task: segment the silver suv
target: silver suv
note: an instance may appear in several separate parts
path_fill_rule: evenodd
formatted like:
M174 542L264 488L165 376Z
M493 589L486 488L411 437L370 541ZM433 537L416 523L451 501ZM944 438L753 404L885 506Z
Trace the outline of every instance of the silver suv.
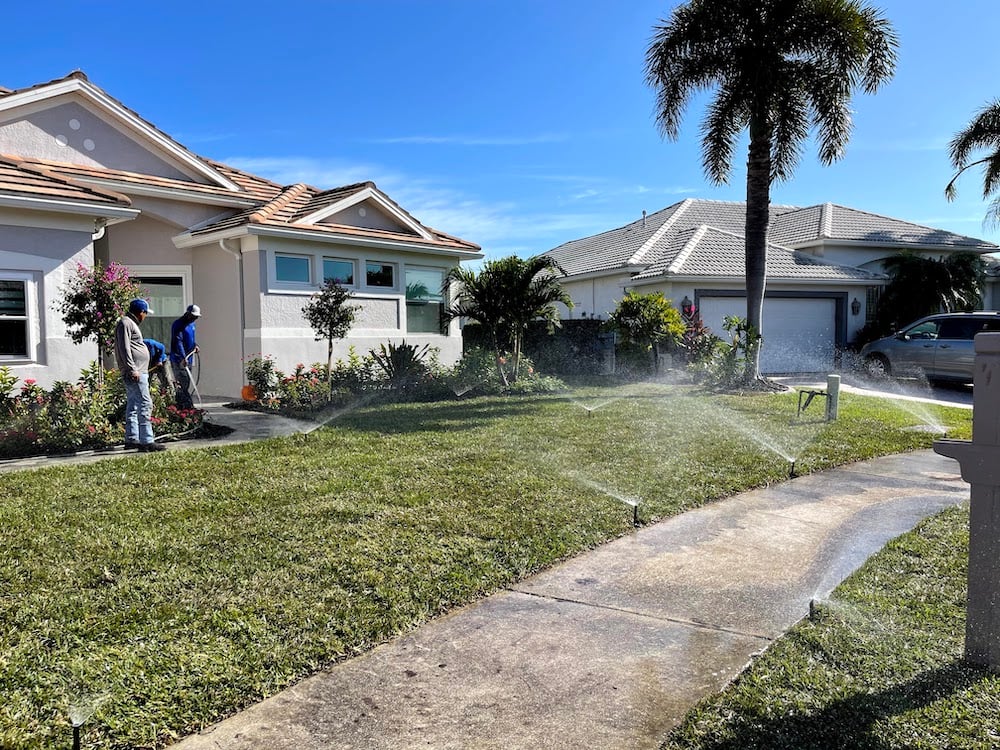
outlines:
M981 331L1000 331L1000 312L940 313L917 321L894 335L867 344L861 350L860 355L866 371L873 376L881 376L913 374L922 375L931 380L948 380L972 382L974 361L974 336Z

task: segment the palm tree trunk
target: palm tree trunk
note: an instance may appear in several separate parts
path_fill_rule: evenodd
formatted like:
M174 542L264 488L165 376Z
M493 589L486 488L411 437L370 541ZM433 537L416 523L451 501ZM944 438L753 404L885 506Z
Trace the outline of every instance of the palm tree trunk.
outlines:
M772 130L765 115L757 115L751 118L750 129L750 141L747 166L747 201L745 225L745 277L747 305L747 322L751 328L748 335L744 380L749 383L760 379L760 359L762 316L766 279L767 235L768 230L771 174L771 144Z

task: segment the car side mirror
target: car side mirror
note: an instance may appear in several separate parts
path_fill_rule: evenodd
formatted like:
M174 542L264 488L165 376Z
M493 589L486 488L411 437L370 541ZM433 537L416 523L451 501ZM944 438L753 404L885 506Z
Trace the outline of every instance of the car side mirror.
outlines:
M908 334L904 333L899 333L897 334L896 334L895 338L902 341L908 341L910 340L910 336Z

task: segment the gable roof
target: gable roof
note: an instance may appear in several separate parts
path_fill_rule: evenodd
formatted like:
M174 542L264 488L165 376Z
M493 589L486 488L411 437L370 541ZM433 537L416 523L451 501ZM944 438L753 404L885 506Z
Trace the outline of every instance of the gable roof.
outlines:
M239 187L205 160L192 152L137 113L89 81L88 77L81 70L75 70L65 77L8 92L0 96L0 113L30 104L72 95L80 98L122 129L148 144L151 151L158 151L170 161L180 166L182 170L231 191L238 191Z
M269 201L241 211L232 216L193 228L178 240L180 246L204 243L213 235L224 237L251 231L259 233L290 231L312 233L319 239L340 235L355 237L364 237L478 255L480 249L478 245L435 230L420 223L382 192L371 182L363 182L324 191L302 183L285 187ZM394 215L405 215L404 227L413 231L395 231L327 222L319 223L318 219L341 210L346 205L353 205L352 199L359 196L376 200L379 205L392 208Z
M480 258L480 246L425 226L369 181L325 190L302 184L284 186L192 152L89 81L85 74L77 70L62 78L16 90L0 88L0 115L23 106L71 95L79 96L111 121L183 167L182 173L198 175L200 181L14 155L0 156L7 168L0 183L0 197L42 191L39 174L45 176L46 189L68 191L77 196L115 196L130 203L121 193L197 201L237 210L233 215L192 229L175 239L182 247L210 240L207 236L219 233L226 236L251 230L257 233L286 231L311 234L320 241L339 236L386 242L396 242ZM362 201L370 201L400 226L400 231L335 223L328 218Z
M678 275L743 278L745 202L687 199L622 227L561 245L543 254L555 259L569 276L619 271L643 279ZM863 280L885 279L883 275L820 261L791 251L832 241L878 247L989 252L1000 251L1000 246L979 240L829 203L805 208L779 205L770 206L769 253L767 274L773 278Z

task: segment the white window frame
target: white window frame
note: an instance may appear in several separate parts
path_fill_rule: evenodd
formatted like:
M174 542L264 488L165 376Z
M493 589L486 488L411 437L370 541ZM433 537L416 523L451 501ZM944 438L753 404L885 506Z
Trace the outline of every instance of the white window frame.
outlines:
M36 282L35 275L29 272L7 271L0 271L0 280L9 281L19 281L24 283L25 295L25 313L23 317L26 333L26 353L22 355L10 355L0 354L0 363L28 363L38 361L34 355L37 345L36 334L39 324L37 309ZM22 316L2 316L8 319L20 320Z
M279 290L306 291L312 292L315 288L316 270L316 254L312 253L277 251L272 251L269 266L269 278L270 286ZM308 282L301 282L281 280L277 276L277 261L279 257L303 259L308 262L309 278Z
M358 270L359 262L357 258L352 258L323 254L319 256L319 273L317 277L325 283L326 277L324 267L324 263L328 260L338 262L351 263L353 270L353 274L354 281L350 284L343 284L344 288L356 289L360 287L360 280Z
M130 265L128 267L130 277L136 278L151 277L181 277L183 303L185 307L192 304L192 270L190 265Z
M363 261L364 267L364 288L370 291L374 290L383 292L388 291L399 291L400 287L400 282L399 263L395 262L366 257ZM368 285L368 269L367 267L369 263L382 265L391 267L393 272L393 284L389 286Z
M408 270L421 271L429 271L440 272L442 277L442 283L451 269L446 267L421 265L413 264L405 264L403 271L403 306L406 313L406 318L403 322L402 328L410 335L431 336L437 336L448 337L450 330L450 324L445 324L442 330L435 332L411 332L408 330L409 322L409 308L410 300L406 298L406 274ZM440 302L443 311L447 306L448 300L446 295L442 293L442 298Z

